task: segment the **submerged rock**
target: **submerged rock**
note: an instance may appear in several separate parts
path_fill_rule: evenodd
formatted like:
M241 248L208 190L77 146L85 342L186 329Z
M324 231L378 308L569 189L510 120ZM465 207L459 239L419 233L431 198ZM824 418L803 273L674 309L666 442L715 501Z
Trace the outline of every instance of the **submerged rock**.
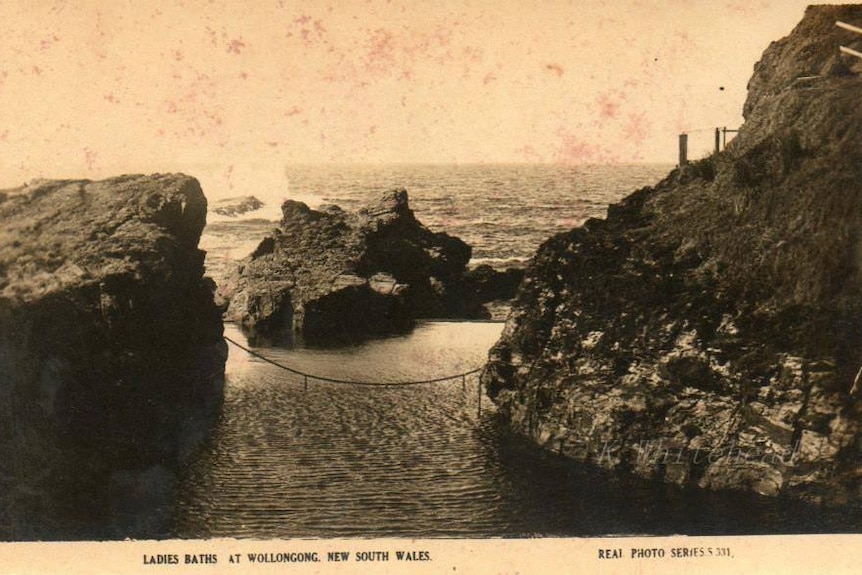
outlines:
M170 481L149 491L122 487L136 484L136 477L173 477L172 468L186 460L204 438L220 409L226 352L220 314L213 301L214 284L203 276L204 253L196 247L206 220L207 203L197 181L185 175L121 176L103 181L40 181L0 194L0 452L4 514L0 522L2 539L157 536L165 522L146 523L147 513L124 515L127 506L141 508L140 498L173 488Z
M254 196L241 196L243 197L227 198L216 201L211 208L213 212L224 216L233 217L237 217L253 211L258 210L264 206L264 203Z
M470 247L458 238L429 230L417 220L409 206L406 190L395 190L386 193L377 201L353 213L347 213L335 205L313 210L303 203L287 199L282 206L283 218L279 228L264 240L220 291L230 302L226 316L261 334L272 334L293 329L307 336L361 335L397 332L409 328L416 318L486 317L486 313L477 298L464 287L463 279L471 253Z
M788 37L771 45L755 68L745 108L746 123L726 151L676 170L654 188L641 189L608 210L608 216L547 240L532 259L501 338L492 351L483 382L513 426L536 441L566 455L612 469L684 485L789 496L815 502L859 505L862 486L862 386L859 375L862 359L862 264L859 231L862 227L862 122L860 60L839 54L839 44L860 49L861 38L834 26L837 19L862 24L862 6L810 7L804 19Z

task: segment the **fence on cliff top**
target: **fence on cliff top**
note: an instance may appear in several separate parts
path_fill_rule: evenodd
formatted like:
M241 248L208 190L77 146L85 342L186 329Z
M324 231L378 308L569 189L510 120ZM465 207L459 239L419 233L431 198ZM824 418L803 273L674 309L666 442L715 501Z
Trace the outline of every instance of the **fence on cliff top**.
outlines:
M681 167L687 165L689 161L689 134L699 132L704 132L713 130L713 128L700 128L686 131L679 134L679 159L678 166ZM714 150L716 154L727 146L727 133L737 133L738 129L729 129L726 127L714 127ZM840 21L836 21L836 26L843 29L862 35L862 28L851 24ZM862 53L856 50L840 44L839 49L841 53L853 56L862 59ZM819 76L804 76L795 79L794 84L805 81L809 81L821 77Z
M690 134L702 132L714 132L714 153L717 154L727 146L727 134L731 133L735 134L740 130L736 129L730 129L725 126L723 127L693 129L679 134L679 161L678 166L681 167L687 165L689 160L688 148L689 138Z

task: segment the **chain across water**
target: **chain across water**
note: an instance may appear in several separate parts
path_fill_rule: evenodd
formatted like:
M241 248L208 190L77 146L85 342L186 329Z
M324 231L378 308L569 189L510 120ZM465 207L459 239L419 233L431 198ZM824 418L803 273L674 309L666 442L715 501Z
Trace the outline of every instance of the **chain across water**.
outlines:
M458 379L464 380L467 376L483 371L485 368L478 368L465 372L448 376L423 380L419 380L395 382L379 382L346 380L316 375L303 372L290 367L270 359L262 355L239 343L227 336L223 336L225 340L249 354L290 373L309 379L330 383L346 385L375 386L404 386L437 383Z

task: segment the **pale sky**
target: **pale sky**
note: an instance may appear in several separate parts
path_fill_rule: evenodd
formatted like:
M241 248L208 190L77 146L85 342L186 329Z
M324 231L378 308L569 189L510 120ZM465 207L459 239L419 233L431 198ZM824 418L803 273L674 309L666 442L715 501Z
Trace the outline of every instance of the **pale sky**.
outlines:
M738 127L751 69L769 43L786 35L802 17L806 0L588 0L330 1L80 0L0 0L0 187L16 186L35 177L82 177L94 179L130 172L184 171L205 177L221 191L241 180L282 178L284 165L295 163L433 163L520 162L593 163L676 162L678 133L688 130L695 153L712 146L714 126Z

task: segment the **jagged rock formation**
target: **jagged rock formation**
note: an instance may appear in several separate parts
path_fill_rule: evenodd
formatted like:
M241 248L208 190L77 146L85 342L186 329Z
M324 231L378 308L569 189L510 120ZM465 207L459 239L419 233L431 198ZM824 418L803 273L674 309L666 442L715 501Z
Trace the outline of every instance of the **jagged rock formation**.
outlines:
M462 281L472 249L460 239L444 233L433 233L418 222L409 206L406 190L386 192L377 202L350 214L335 206L326 206L317 211L300 202L287 199L282 206L283 220L272 236L265 238L220 292L230 303L226 316L261 334L271 334L293 329L307 336L367 335L404 331L417 317L482 317L486 313L475 296L465 289Z
M607 220L595 220L543 243L529 268L500 341L493 348L485 379L489 392L515 427L555 451L609 468L688 486L749 491L836 504L859 501L862 484L862 392L859 374L862 363L862 116L862 62L839 52L839 44L862 49L862 37L835 27L836 19L862 26L862 6L812 7L788 37L770 46L754 69L740 133L724 152L676 170L654 188L641 189L609 209Z
M220 215L231 217L237 217L253 211L258 210L264 206L264 203L254 196L241 196L243 197L227 198L215 201L212 207L212 211Z
M156 495L172 490L174 465L188 457L206 435L221 406L225 350L219 311L213 301L214 284L203 277L204 253L196 247L206 220L207 203L197 181L185 175L124 176L102 181L36 181L25 187L0 193L0 449L3 515L0 524L2 539L155 536L164 525Z

